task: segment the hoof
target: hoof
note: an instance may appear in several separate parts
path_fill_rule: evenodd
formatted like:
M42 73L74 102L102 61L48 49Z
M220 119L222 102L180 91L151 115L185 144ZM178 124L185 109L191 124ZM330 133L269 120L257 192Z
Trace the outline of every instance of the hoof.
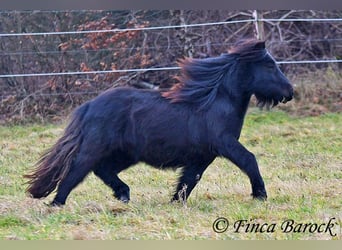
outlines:
M171 205L173 203L180 203L179 199L172 198L170 201Z
M130 199L126 196L121 196L119 199L121 202L126 204L129 203Z
M268 200L267 199L267 194L265 190L259 190L255 193L252 193L253 198L257 200L264 201Z
M129 188L124 186L120 188L113 192L115 193L113 194L115 198L123 203L127 203L126 204L130 201L130 192Z
M177 196L173 197L170 201L170 204L183 204L181 205L186 206L187 202L187 200L185 199L180 198Z
M253 196L253 199L261 201L266 201L267 200L267 196Z
M170 203L180 203L181 201L180 197L179 196L175 194L170 201Z
M49 204L45 204L48 205L50 207L63 207L61 206L65 205L65 203L61 203L57 201L53 201Z
M115 198L123 203L127 204L127 202L128 204L130 200L130 196L126 194L121 194L120 196L114 195Z

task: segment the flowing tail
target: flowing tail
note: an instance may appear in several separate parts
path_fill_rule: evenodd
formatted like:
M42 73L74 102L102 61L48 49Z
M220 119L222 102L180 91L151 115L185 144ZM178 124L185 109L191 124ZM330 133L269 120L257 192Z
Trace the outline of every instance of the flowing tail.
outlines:
M55 190L58 184L68 173L72 165L73 160L78 151L82 141L81 122L83 117L87 110L88 105L86 104L78 108L73 115L69 124L65 130L63 136L57 141L55 145L45 152L37 163L36 167L32 173L24 175L24 178L30 179L27 182L29 185L26 191L31 194L33 198L40 198L45 197Z

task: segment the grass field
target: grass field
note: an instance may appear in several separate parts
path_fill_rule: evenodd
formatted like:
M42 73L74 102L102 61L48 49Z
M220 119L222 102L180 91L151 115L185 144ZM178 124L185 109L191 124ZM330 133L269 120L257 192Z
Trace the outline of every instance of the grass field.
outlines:
M268 191L269 199L265 202L253 200L250 195L250 185L247 177L236 167L225 159L216 159L204 174L202 179L191 195L186 205L169 203L172 191L177 178L177 172L157 170L143 164L133 167L119 175L131 187L131 201L128 205L122 204L112 197L110 189L92 174L72 192L64 208L52 208L44 205L52 200L52 195L44 200L35 200L26 196L24 182L22 175L28 171L38 159L40 154L54 142L62 132L63 126L53 125L0 126L0 239L342 239L341 227L342 211L342 114L328 114L316 117L292 117L280 111L263 112L253 109L247 116L241 137L241 142L256 155ZM217 217L225 217L229 222L229 228L223 233L214 232L213 223ZM284 224L288 220L293 220L294 224L291 232L283 232ZM236 233L236 227L240 220L246 220ZM222 222L217 226L221 229L226 225Z

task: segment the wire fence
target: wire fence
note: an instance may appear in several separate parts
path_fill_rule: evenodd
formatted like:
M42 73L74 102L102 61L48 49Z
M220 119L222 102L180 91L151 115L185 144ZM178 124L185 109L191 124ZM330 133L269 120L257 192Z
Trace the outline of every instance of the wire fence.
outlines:
M257 22L273 23L292 22L326 22L331 23L338 22L342 22L342 18L310 18L306 19L300 18L296 19L292 18L281 18L277 19L257 18L257 15L255 18L251 18L240 20L216 22L211 22L190 24L174 25L158 26L135 28L115 29L93 30L78 30L70 31L48 32L7 33L0 34L0 38L19 37L53 36L56 35L79 35L105 33L127 32L132 31L149 31L156 30L179 29L210 26L231 25L241 23L249 23L253 24ZM67 71L69 70L64 68L65 72L40 72L28 73L4 74L0 74L0 78L31 77L62 76L99 74L120 73L144 72L178 70L181 68L175 66L167 66L165 67L133 68L124 69L108 70L84 71ZM278 64L307 64L330 63L341 63L342 59L332 58L323 58L325 59L299 60L277 61ZM1 51L0 55L19 55L23 56L37 53L42 54L65 53L76 53L80 50L60 51L53 51L21 51L9 52ZM338 38L323 39L313 39L312 41L322 42L331 41L339 42L342 41L342 37L336 37ZM102 52L115 50L115 48L105 49ZM72 94L85 94L85 92L76 92ZM60 95L51 93L45 95ZM99 50L92 50L95 52L99 52ZM86 52L92 51L91 49ZM133 48L127 48L128 50Z
M65 72L40 73L14 74L0 75L0 78L24 77L31 77L52 76L56 76L79 75L87 75L98 74L119 73L123 73L142 72L155 71L174 70L178 70L181 68L177 66L173 66L175 67L167 67L149 68L133 69L111 70L107 70L87 71ZM283 64L305 64L328 63L341 63L342 61L342 60L334 59L330 59L332 60L313 60L291 61L285 61L275 62L280 65Z
M61 51L56 49L57 50L38 51L40 52L34 51L27 51L23 50L14 52L0 51L0 55L5 56L9 56L14 55L12 56L21 55L25 56L28 55L33 55L38 53L41 55L48 55L59 54L63 53ZM123 49L129 51L135 48L133 47L128 47L126 48L117 48L95 49L84 49L81 51L88 53L92 53L92 52L96 53L101 52L109 52L118 51ZM342 37L340 38L334 38L310 39L310 42L341 42L342 45ZM160 49L173 48L177 48L180 46L178 45L174 45L164 46L158 45L160 46L147 46L144 48L149 49ZM221 45L229 46L233 44L228 42L227 42L224 42L220 43L211 43L212 46ZM80 53L80 50L67 50L66 52L69 54L75 54ZM203 47L207 45L205 44L195 44L192 46L197 47ZM286 41L275 41L275 43L280 43L284 44L290 42L285 40ZM300 42L304 42L308 40L306 39L299 39L296 41Z

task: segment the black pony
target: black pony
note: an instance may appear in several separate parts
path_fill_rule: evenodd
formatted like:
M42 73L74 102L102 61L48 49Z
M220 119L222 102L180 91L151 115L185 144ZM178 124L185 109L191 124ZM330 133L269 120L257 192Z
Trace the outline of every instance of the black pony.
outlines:
M203 59L185 59L180 62L182 73L178 84L168 90L141 90L130 88L118 88L107 91L76 109L63 135L52 148L43 155L33 172L24 176L29 179L28 192L35 198L46 197L58 187L52 205L63 205L71 191L92 171L112 189L116 198L127 203L130 198L129 187L117 175L123 170L139 162L144 162L159 169L183 167L172 201L186 200L208 166L217 156L222 156L230 160L249 176L253 197L264 200L267 196L262 178L254 155L238 142L245 115L251 96L255 94L260 106L274 106L281 102L285 103L293 98L293 88L265 48L265 43L261 41L249 40L238 44L227 53L218 57Z

